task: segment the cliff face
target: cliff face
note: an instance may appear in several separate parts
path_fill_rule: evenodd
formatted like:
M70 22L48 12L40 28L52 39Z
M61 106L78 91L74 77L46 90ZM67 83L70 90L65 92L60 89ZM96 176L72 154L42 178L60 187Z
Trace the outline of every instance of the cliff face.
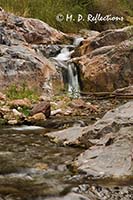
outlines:
M33 87L40 89L42 89L44 85L48 85L51 80L51 77L56 75L56 70L53 64L38 51L34 49L34 45L45 45L57 43L61 43L66 36L66 35L54 29L45 23L39 20L35 19L26 18L18 17L8 13L1 9L0 12L0 90L12 84L22 84L24 83L28 85L26 86Z
M79 66L81 73L81 77L83 85L83 91L112 91L118 88L124 87L133 84L133 78L132 80L133 74L133 26L129 26L122 29L109 30L101 33L97 36L92 37L85 40L80 47L78 47L73 55L74 57L77 56L72 60Z

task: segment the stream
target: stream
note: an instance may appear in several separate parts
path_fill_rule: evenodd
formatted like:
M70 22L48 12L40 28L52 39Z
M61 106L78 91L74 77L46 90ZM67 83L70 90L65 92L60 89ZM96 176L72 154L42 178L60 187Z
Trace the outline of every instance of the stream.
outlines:
M30 198L36 198L40 196L58 195L68 190L72 187L70 179L71 173L66 167L73 158L77 155L82 152L82 149L69 147L71 148L62 147L52 143L44 136L49 131L42 127L32 126L21 126L23 127L9 128L5 128L0 130L0 163L1 161L0 170L0 194L6 195L10 194L14 196L12 197L19 196L27 199Z
M95 181L88 180L86 184L82 179L80 175L72 173L68 166L73 160L77 156L85 149L74 147L64 147L58 144L51 143L45 135L45 134L55 130L43 128L45 127L23 125L18 127L7 127L1 128L0 133L0 195L0 199L8 200L10 199L15 200L20 199L30 200L51 199L53 196L52 200L57 196L70 194L69 192L73 191L77 193L86 194L86 193L91 196L91 200L97 200L103 198L96 198L95 196L103 195L104 197L108 192L114 195L115 193L116 198L109 198L112 199L117 199L117 194L118 195L123 194L123 189L127 199L131 199L130 189L132 193L132 188L122 187L122 191L119 191L119 187L115 187L115 190L103 189L100 185L108 185L112 183L107 181L102 181L99 186L97 185ZM59 198L68 200L73 199L85 199L78 197L69 196L65 198Z

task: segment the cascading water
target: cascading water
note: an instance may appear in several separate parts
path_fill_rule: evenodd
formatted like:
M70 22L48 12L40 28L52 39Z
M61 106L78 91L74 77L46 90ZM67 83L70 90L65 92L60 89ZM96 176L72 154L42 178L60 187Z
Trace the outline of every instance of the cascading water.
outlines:
M58 63L60 67L62 67L66 72L66 76L67 76L66 78L63 74L64 84L65 84L69 85L68 86L68 90L69 94L70 94L75 97L78 97L80 93L80 89L78 73L77 66L72 62L70 62L71 56L71 55L73 52L73 50L72 50L69 50L69 46L67 47L62 48L61 52L54 58ZM79 43L84 39L82 38L77 38L74 40L73 47L74 50L74 46L75 47L79 45Z
M78 78L77 68L74 63L69 63L68 66L68 92L73 95L76 96L78 96L80 92L80 88Z

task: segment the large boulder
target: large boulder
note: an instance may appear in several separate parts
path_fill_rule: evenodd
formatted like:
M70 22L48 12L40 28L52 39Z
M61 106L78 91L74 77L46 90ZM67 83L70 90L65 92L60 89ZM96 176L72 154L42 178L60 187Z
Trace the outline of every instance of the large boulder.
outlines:
M90 139L98 139L102 137L111 132L117 132L120 128L125 127L127 127L133 125L133 101L129 101L131 102L125 103L125 104L118 107L117 108L107 112L103 117L94 124L84 128L82 132L82 136L79 138L80 142L81 143L85 145L86 147L90 147Z
M45 82L49 83L51 77L55 75L56 74L56 70L54 66L49 60L44 57L42 57L29 47L28 46L20 45L14 45L8 46L4 45L0 45L0 88L2 89L14 84L18 85L22 85L24 84L32 88L42 89L44 85ZM47 87L43 88L46 89L46 88Z
M133 167L132 162L133 156L132 152L133 140L133 125L132 127L128 127L122 128L116 133L109 133L108 136L102 138L98 141L96 145L87 150L78 157L74 164L74 168L77 167L77 169L87 177L95 178L93 179L100 178L98 179L105 178L116 179L121 179L121 181L130 180L128 181L133 180Z
M31 88L36 88L34 89L42 90L47 93L52 92L52 81L57 80L57 74L56 67L44 56L49 53L43 53L38 50L38 45L42 47L46 47L48 45L53 45L56 43L61 43L70 39L67 35L51 27L47 24L37 19L25 18L16 16L12 14L6 12L2 9L0 9L0 90L4 89L11 85L21 86L24 84ZM47 51L47 48L44 48L44 51ZM36 48L33 47L36 46Z
M9 45L22 42L26 43L25 42L32 44L49 44L57 42L59 42L68 36L62 33L63 32L58 31L42 21L37 19L28 18L20 17L14 15L6 12L2 9L1 8L0 15L0 27L1 31L0 36L0 43L1 43Z
M127 103L124 103L126 104L120 106L115 109L108 111L103 117L93 124L85 127L81 127L77 126L62 130L48 133L45 135L49 137L51 141L65 145L73 145L82 146L86 148L88 148L94 145L100 138L105 136L109 133L112 132L117 134L118 130L123 127L127 127L133 125L133 102L131 101Z
M133 26L132 26L121 29L115 30L110 30L103 32L99 35L94 38L89 39L84 41L82 45L76 49L74 56L79 56L73 60L79 67L81 74L81 80L83 85L82 90L87 92L88 91L112 91L118 88L125 87L129 85L133 84L133 78L132 80L133 72Z
M43 101L39 103L35 105L34 105L33 109L31 111L31 115L34 116L35 114L42 113L47 117L45 118L49 118L51 111L51 106L49 101Z

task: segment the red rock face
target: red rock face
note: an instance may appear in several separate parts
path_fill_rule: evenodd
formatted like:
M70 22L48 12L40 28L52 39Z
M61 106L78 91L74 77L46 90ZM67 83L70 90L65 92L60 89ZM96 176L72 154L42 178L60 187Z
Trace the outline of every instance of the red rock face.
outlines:
M106 31L95 37L84 41L83 45L76 50L75 55L80 56L76 59L75 57L74 61L79 65L81 72L81 76L83 84L83 91L112 91L118 88L124 87L133 84L133 42L132 38L133 32L133 27L127 27L123 29L110 31Z

